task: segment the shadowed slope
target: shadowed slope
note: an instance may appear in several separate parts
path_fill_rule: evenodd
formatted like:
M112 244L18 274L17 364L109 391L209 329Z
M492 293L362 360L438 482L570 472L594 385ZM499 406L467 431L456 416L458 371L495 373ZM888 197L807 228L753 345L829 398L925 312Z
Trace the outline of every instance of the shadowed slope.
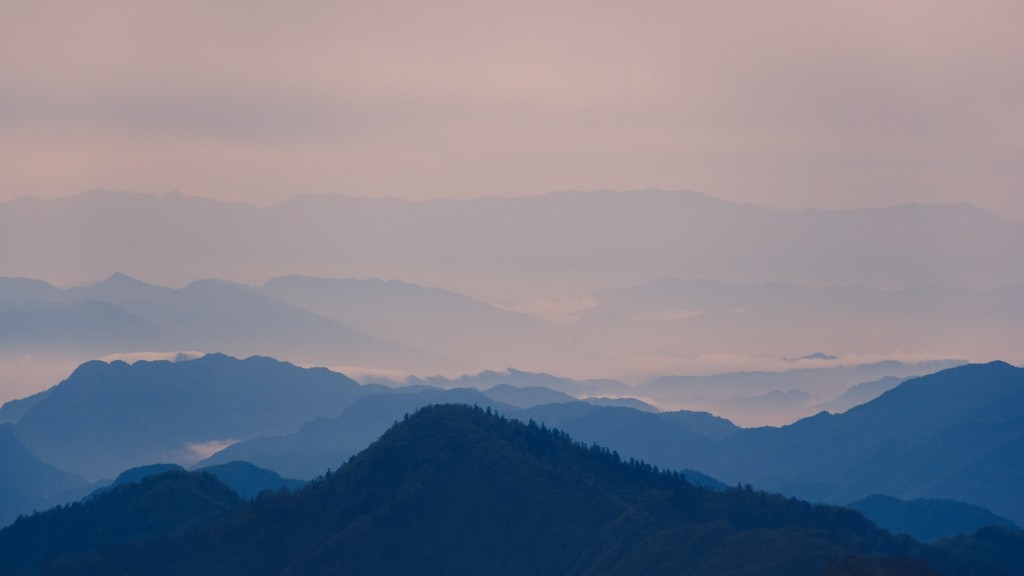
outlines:
M32 573L47 563L62 557L123 545L168 538L207 527L236 513L244 505L238 495L211 475L193 473L177 470L143 478L137 482L128 482L90 499L19 519L11 526L0 531L0 573Z

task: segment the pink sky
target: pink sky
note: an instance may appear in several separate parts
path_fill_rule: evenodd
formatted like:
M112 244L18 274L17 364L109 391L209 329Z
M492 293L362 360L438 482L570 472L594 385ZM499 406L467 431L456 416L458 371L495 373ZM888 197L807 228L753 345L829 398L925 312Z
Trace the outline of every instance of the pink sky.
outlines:
M563 189L685 188L733 200L787 208L875 206L906 202L971 202L1024 221L1024 34L1024 2L862 1L840 2L262 2L194 1L0 2L0 202L19 196L64 196L97 187L142 192L178 191L267 205L302 192L411 198L528 195Z

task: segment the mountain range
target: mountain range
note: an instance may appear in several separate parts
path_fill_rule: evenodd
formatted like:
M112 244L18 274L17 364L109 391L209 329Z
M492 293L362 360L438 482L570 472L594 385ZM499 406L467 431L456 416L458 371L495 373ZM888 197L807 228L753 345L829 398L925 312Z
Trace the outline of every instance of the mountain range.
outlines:
M304 481L334 468L370 444L392 424L425 405L454 402L484 406L515 418L565 430L578 441L603 445L627 458L639 458L663 468L688 472L695 481L707 474L729 485L746 484L814 501L843 504L878 493L905 499L951 499L982 506L1021 525L1024 514L1024 502L1017 493L1024 462L1020 453L1024 432L1024 370L1001 362L957 367L902 382L875 399L840 414L823 413L783 427L743 428L709 413L688 411L660 412L638 401L578 401L559 391L511 383L537 383L536 376L493 386L495 375L483 375L488 388L434 388L421 384L398 388L360 384L326 369L305 369L266 358L233 359L219 354L180 362L88 362L58 386L0 410L15 421L0 428L0 446L9 464L3 486L6 518L75 498L73 489L132 467L161 462L206 466L243 460Z
M620 456L604 447L575 444L564 432L508 420L481 408L438 406L412 413L348 463L295 494L267 495L246 506L211 476L174 471L117 488L86 503L25 518L0 531L1 569L15 575L35 573L42 568L48 574L134 573L305 574L526 574L906 574L910 575L1015 574L1024 569L1022 534L994 528L930 546L880 530L855 511L806 503L744 488L716 492L696 487L675 474ZM163 512L171 501L177 502L172 515Z
M364 395L380 390L380 386L363 386L341 374L324 369L304 369L268 358L252 357L242 361L223 355L210 355L186 362L85 362L65 380L33 401L12 427L18 437L36 456L60 468L74 471L91 480L114 476L128 467L161 462L195 462L220 446L259 435L292 432L311 419L338 413Z
M545 320L504 309L459 293L416 285L403 281L373 279L365 280L318 278L290 276L273 278L253 290L262 295L274 298L390 342L399 342L451 358L463 359L463 367L486 368L516 366L558 366L557 356L575 358L582 354L562 332Z
M964 362L952 360L938 360L910 363L889 360L856 365L812 366L797 367L779 371L746 371L697 376L665 375L641 383L631 391L637 397L650 399L662 407L683 407L714 412L746 425L782 425L828 409L837 413L872 399L909 377L924 375L959 365Z
M440 287L492 301L521 301L640 284L659 277L710 278L731 282L778 282L820 286L902 286L995 287L1024 283L1024 225L969 205L907 205L861 210L783 212L748 204L735 204L688 191L562 192L530 197L415 202L338 196L302 196L268 207L224 203L175 193L157 196L96 190L60 199L23 198L0 204L0 267L6 274L78 284L117 272L176 286L211 276L250 283L288 274L331 277L400 278L419 284Z
M415 202L336 196L300 196L266 208L173 194L157 195L96 190L63 199L13 199L0 208L0 297L0 377L5 401L43 389L85 360L143 353L209 352L282 357L306 365L331 366L355 376L422 377L515 369L585 380L610 378L636 385L664 376L705 376L728 372L783 372L798 368L836 368L894 360L912 364L938 360L1024 362L1016 345L1024 336L1024 225L966 204L895 206L877 209L780 211L684 191L560 192L533 197ZM888 376L918 376L922 370L838 384L830 381L722 395L689 394L684 401L661 401L661 408L709 410L747 425L788 423L815 412L853 385Z
M243 459L302 478L359 450L345 441L360 437L364 442L416 407L438 402L463 402L492 407L522 420L533 420L563 429L579 441L596 443L665 468L698 470L731 485L748 484L819 502L843 504L878 493L903 498L953 499L983 506L1020 524L1024 522L1024 503L1017 490L1024 468L1020 447L1024 445L1024 370L997 362L946 369L928 376L909 379L870 401L840 414L821 413L782 427L741 428L711 414L687 411L652 413L626 407L601 406L582 402L566 402L518 408L492 401L484 392L463 389L369 396L359 402L374 409L360 410L355 406L335 417L312 422L295 433L279 437L258 438L232 446L208 461Z
M825 354L809 354L796 359L777 357L767 362L772 369L683 377L655 370L675 346L700 352L728 349L736 334L751 330L730 319L716 329L700 317L637 321L633 329L620 323L647 313L625 306L623 299L646 298L654 309L684 305L678 298L693 298L693 307L706 307L709 319L727 305L733 292L748 306L762 291L769 296L795 287L747 287L710 284L691 294L694 283L667 283L672 289L661 297L602 297L605 303L584 313L576 324L557 325L465 296L397 281L291 277L272 279L260 287L204 279L178 289L149 284L118 273L95 285L62 289L39 281L0 277L0 372L15 388L0 391L12 399L50 385L89 358L175 358L181 351L217 350L241 357L253 355L285 357L306 365L329 366L366 379L399 385L427 384L441 387L484 387L514 380L521 386L531 377L535 383L576 397L640 397L665 409L708 410L746 425L783 424L814 413L852 386L885 377L913 377L956 364L957 360L860 361L857 356L842 358ZM522 367L563 368L571 372L627 371L639 357L657 375L654 379L632 374L637 388L609 378L559 378L556 373ZM790 306L778 298L762 310L750 309L751 322L760 323L768 341L785 342L786 337L767 338L767 330L788 324L786 317L766 312L776 306ZM409 372L472 374L448 378L438 376L406 376ZM519 369L475 371L480 367L521 363ZM40 367L36 385L24 375L25 368ZM778 352L801 347L798 343L779 344ZM856 315L858 296L848 305L848 313ZM703 350L687 334L701 334ZM715 304L705 298L721 288ZM961 339L971 340L975 333L966 330ZM877 332L876 327L864 326L862 331ZM660 329L650 323L668 322Z
M317 314L304 347L242 351L230 348L231 340L200 350L299 357L316 339L360 346L356 335L322 322L324 318L387 342L396 341L473 365L460 371L515 367L588 377L707 372L715 358L732 354L734 368L758 358L758 370L770 359L801 358L819 350L841 358L923 357L1019 360L1018 351L1007 343L1021 339L1024 274L1024 225L968 205L909 205L867 210L784 212L726 202L686 191L566 192L527 198L494 198L413 203L397 200L305 195L264 209L173 194L159 196L98 190L62 199L21 199L0 204L0 268L6 274L77 286L118 273L173 287L215 277L256 288L257 293ZM2 323L20 325L32 313L45 325L47 314L79 315L100 328L134 330L159 344L183 335L168 318L150 318L157 310L89 310L80 302L49 310L16 311ZM510 309L574 325L562 331ZM44 302L51 290L25 280L17 287L22 293L38 289ZM398 357L393 368L432 368ZM269 333L237 334L239 346ZM278 318L283 330L297 329L301 321ZM599 367L584 376L582 367L597 361ZM188 292L209 292L215 288L200 284ZM193 302L182 293L176 305Z
M326 362L336 365L387 366L394 369L436 369L445 366L446 358L407 345L383 341L348 326L243 287L220 281L196 281L178 290L150 284L116 273L101 283L65 289L8 278L0 278L0 352L7 355L38 354L45 357L63 354L77 358L92 358L116 353L191 350L216 350L245 357L269 351L301 361Z
M713 361L722 363L726 354L739 369L780 371L794 367L860 364L886 359L917 360L954 358L1018 360L1020 353L1015 345L1024 335L1024 284L979 290L937 285L897 285L873 288L861 282L842 285L806 285L772 282L741 283L691 279L662 278L634 286L591 292L589 304L571 325L572 333L591 348L620 357L637 368L660 366L664 375L720 372ZM691 364L688 372L677 367Z

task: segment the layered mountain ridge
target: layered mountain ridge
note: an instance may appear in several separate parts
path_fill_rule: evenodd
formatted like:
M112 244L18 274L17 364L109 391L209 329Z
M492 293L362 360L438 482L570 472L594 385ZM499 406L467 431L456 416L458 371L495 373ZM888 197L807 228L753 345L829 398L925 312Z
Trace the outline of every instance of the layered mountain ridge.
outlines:
M454 402L487 406L524 421L531 420L564 430L580 441L599 444L666 469L699 471L732 485L747 484L811 500L842 504L877 493L903 498L945 498L981 505L1020 524L1024 511L1017 488L1023 464L1019 451L1024 433L1024 370L1001 362L963 366L908 380L865 404L838 415L824 413L784 427L742 428L710 414L690 411L658 412L641 404L578 401L530 387L492 386L485 389L364 386L325 369L304 369L263 357L241 360L216 355L185 362L88 363L58 387L26 401L16 422L5 426L10 440L41 467L53 466L92 478L110 477L129 467L166 462L219 464L239 459L304 480L337 466L369 444L395 422L425 405ZM56 487L32 501L44 503L56 495Z
M965 204L900 206L862 210L780 212L757 206L734 204L686 191L649 190L630 192L564 192L524 198L482 198L471 200L438 200L421 203L336 196L302 196L265 209L186 196L97 192L53 200L14 201L0 204L0 266L9 274L68 282L90 281L97 273L121 271L175 285L210 276L249 282L286 274L399 278L493 299L545 296L529 286L545 286L560 293L637 284L663 275L745 282L777 281L811 285L848 285L895 286L940 285L992 287L1024 282L1024 269L1009 263L1023 262L1024 225ZM59 267L53 260L54 253L63 255ZM46 228L25 224L48 221Z
M263 497L226 520L208 522L202 531L188 530L189 521L167 526L162 538L130 545L107 536L102 552L95 547L95 532L79 535L80 548L52 548L44 555L6 566L13 574L27 574L48 563L48 575L130 571L151 573L301 574L443 574L452 572L482 574L845 574L884 574L896 568L902 574L1012 574L1024 566L1016 552L1024 535L988 530L934 547L890 535L850 510L809 504L746 489L713 492L697 488L674 473L661 472L646 463L624 460L606 448L575 444L564 433L504 419L480 408L439 405L410 414L347 464L297 494ZM49 523L48 533L60 535L74 518L83 514L105 515L119 509L129 514L112 524L125 531L133 510L152 510L157 494L177 491L198 496L210 477L173 472L110 492L85 505L24 519L0 532L0 549L7 550L28 531ZM201 496L195 518L226 509L221 498ZM121 504L128 497L138 498L132 506ZM54 540L40 539L37 549ZM144 514L131 522L148 522Z

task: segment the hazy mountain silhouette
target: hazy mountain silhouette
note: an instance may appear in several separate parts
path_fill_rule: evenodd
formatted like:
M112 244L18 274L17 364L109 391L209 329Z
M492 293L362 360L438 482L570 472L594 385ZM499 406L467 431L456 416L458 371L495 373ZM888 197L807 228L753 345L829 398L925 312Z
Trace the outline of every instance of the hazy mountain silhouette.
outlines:
M873 358L885 358L897 351L961 350L986 357L1004 350L1010 356L1024 321L1016 322L1016 309L1024 306L1024 287L981 292L932 289L894 290L808 288L775 284L749 285L661 280L634 288L599 292L592 305L574 324L557 326L454 293L395 281L285 277L254 287L213 280L198 281L179 289L151 285L118 273L98 284L61 290L47 284L20 279L0 279L0 360L15 363L0 370L14 370L26 360L69 365L107 354L188 350L215 350L238 356L267 354L309 364L333 366L360 374L457 373L488 367L518 366L529 370L488 371L453 379L427 377L408 381L443 387L544 386L578 397L638 395L620 381L609 379L568 379L544 373L629 375L631 383L661 375L707 373L702 358L733 355L737 364L767 368L750 374L715 376L718 385L698 387L700 379L692 376L655 378L641 393L666 407L709 410L747 424L783 424L814 413L817 406L840 395L853 384L888 376L915 376L955 364L950 361L880 365L857 376L851 368ZM827 336L834 347L859 352L845 359L817 353L792 361L771 356L821 343ZM771 403L742 400L796 388L816 397L805 402ZM730 378L741 385L732 391L724 388Z
M587 378L608 376L636 381L662 374L709 374L723 358L735 358L728 369L768 370L819 350L825 355L794 363L841 362L848 364L895 357L1022 360L1014 344L1024 336L1024 225L969 205L909 205L863 210L781 212L757 206L735 204L684 191L562 192L533 197L415 202L335 196L303 196L266 208L168 194L163 196L97 191L61 199L26 199L0 204L0 271L65 284L79 284L119 272L170 286L182 286L206 277L254 285L247 297L231 290L239 285L195 285L159 293L121 286L106 288L135 296L108 303L167 332L175 346L158 349L215 350L241 356L269 354L315 364L395 370L402 374L445 374L510 367ZM539 311L573 302L574 312L546 312L571 324L557 329L544 322L499 309ZM21 281L7 290L13 300L38 288L38 300L56 306L51 289ZM325 278L399 278L406 282L299 278L295 275ZM79 290L78 299L97 299L101 290ZM112 311L100 317L111 331L118 321ZM826 402L832 396L796 386Z
M658 408L628 395L636 393L633 388L618 380L610 379L591 379L579 380L542 373L531 372L510 368L500 372L491 370L450 378L442 376L423 377L411 376L399 381L377 378L372 380L386 385L407 387L428 386L444 389L463 388L475 388L496 401L521 408L527 408L543 404L566 402L582 399L593 405L628 407L643 411L658 412Z
M429 369L445 365L443 358L402 345L383 342L354 329L277 300L256 294L246 287L220 281L207 280L194 282L179 290L151 286L116 274L106 281L82 290L88 297L102 297L152 321L178 336L177 349L215 350L243 356L273 350L274 354L302 361L328 361L343 365L348 364L378 366L397 369Z
M272 279L254 291L302 308L387 341L398 342L437 352L449 357L466 359L481 367L520 365L554 365L557 355L567 356L579 354L570 350L573 344L570 339L561 337L556 327L534 317L511 312L457 293L398 281L313 278L291 276Z
M784 361L792 363L809 360L825 360L827 361L838 360L837 356L832 355L821 352L817 352L809 354L796 358L783 358Z
M68 303L35 303L10 306L0 311L0 354L27 354L40 353L48 355L69 354L97 356L125 350L161 350L174 349L175 339L163 329L141 316L132 314L109 302L88 300Z
M531 372L510 368L501 372L490 370L452 378L441 376L422 377L410 376L400 380L391 380L384 378L372 378L373 381L396 387L409 387L426 386L444 389L463 388L473 388L481 391L495 400L522 408L540 404L571 401L579 399L595 404L630 406L642 410L657 412L656 407L628 396L634 389L620 381L612 379L591 379L579 380L542 373Z
M787 391L774 390L765 394L754 396L746 396L736 395L717 400L714 404L727 408L731 411L736 410L769 410L786 414L790 412L795 406L797 408L816 397L802 390L792 389Z
M361 396L383 389L378 386L362 386L343 375L323 369L304 369L268 358L256 357L240 360L222 355L209 355L196 360L181 362L91 362L84 364L30 408L15 422L14 432L40 459L94 480L112 476L129 467L161 462L190 463L198 460L218 445L266 434L290 433L311 419L338 414Z
M890 376L875 381L862 383L852 386L848 390L838 397L818 405L818 409L834 413L841 413L853 407L870 401L903 382L906 378Z
M537 386L516 387L510 384L499 384L482 391L484 395L496 402L520 408L527 408L544 404L571 402L577 399L566 394L543 387Z
M522 300L551 294L582 294L598 288L637 284L663 275L745 282L779 281L808 285L916 286L921 285L997 287L1024 281L1024 225L969 205L908 205L862 210L780 212L757 206L730 203L692 192L650 190L634 192L560 192L525 198L486 198L422 202L333 196L301 196L268 208L223 203L176 194L158 196L99 191L53 200L26 199L0 204L0 226L6 238L0 245L0 267L8 274L73 284L118 271L176 286L206 276L248 282L295 273L313 276L397 278L492 299Z
M29 519L0 532L0 542L15 540L48 523L50 537L36 544L54 556L82 552L80 559L66 558L49 566L50 574L117 573L329 574L678 574L837 574L856 565L858 574L883 574L899 565L903 574L933 574L926 561L947 574L1013 574L1024 565L1015 555L1024 538L1007 533L972 535L974 545L935 548L886 534L853 510L814 505L750 490L708 491L642 463L624 461L605 448L576 446L564 433L508 421L467 407L437 406L412 415L339 470L296 494L261 498L230 519L211 526L209 530L133 546L88 533L81 550L52 546L74 521L72 508ZM152 487L166 482L165 494L205 495L206 505L182 509L196 517L218 515L234 506L203 477L173 472L116 490L81 510L107 520L117 510L129 518L101 524L124 529L136 522L148 527L147 515L129 522L135 512L160 510ZM989 546L983 555L976 550L978 543ZM156 538L176 530L168 526Z
M745 425L770 423L775 425L786 424L822 409L822 400L840 397L854 386L888 377L903 378L928 374L963 363L959 361L908 362L888 361L861 364L798 368L788 370L733 372L700 376L660 376L632 388L633 395L669 406L682 406L695 410L706 410ZM874 397L866 393L866 401ZM863 392L872 390L868 387Z
M908 534L924 542L930 542L963 534L969 534L987 526L998 526L1019 532L1021 528L1008 519L997 515L986 508L952 500L928 499L916 499L907 501L883 495L873 495L849 504L848 507L858 511L880 526L896 533Z
M64 291L44 281L26 278L8 277L0 277L0 309L13 305L25 304L35 302L60 302L65 300Z
M190 350L213 350L240 356L268 353L305 362L412 370L433 370L452 366L452 360L407 345L381 341L360 331L273 298L257 294L249 288L220 281L196 281L179 290L153 285L116 273L99 284L62 290L30 283L39 295L35 300L22 279L0 279L0 293L8 292L6 309L0 306L0 354L59 354L95 357L115 353ZM3 284L11 282L15 287L4 291Z
M624 398L614 397L587 397L583 400L589 404L600 406L605 406L630 408L646 412L660 412L655 406L634 398L622 397Z
M531 372L510 368L500 372L491 370L450 378L441 376L425 377L410 376L398 382L381 379L375 380L386 384L410 386L423 385L440 388L474 388L480 390L487 390L500 385L507 385L522 389L541 387L560 392L575 398L586 398L603 395L629 395L634 389L620 381L612 379L588 379L580 380L557 376L551 374Z
M1024 285L987 290L973 290L939 287L871 288L859 282L854 286L811 286L776 283L736 283L665 278L632 287L593 292L589 310L583 311L571 329L575 338L608 354L641 359L658 350L662 373L673 373L673 367L696 364L707 373L714 365L700 366L700 359L728 353L752 361L751 369L784 371L796 367L817 367L866 363L872 358L923 359L927 358L1020 359L1020 351L1014 344L1024 337ZM796 352L824 349L844 354L801 354Z
M807 390L819 388L823 382L842 393L851 386L887 376L921 376L956 366L964 362L950 360L915 363L891 361L845 366L800 368L782 371L763 371L733 372L701 376L667 376L655 378L636 387L637 391L654 397L684 399L693 394L722 398L743 394L765 394L781 389L794 389Z
M1002 362L962 366L906 381L872 401L835 416L823 413L780 428L743 429L726 437L706 459L687 463L728 483L742 482L816 501L848 502L878 493L904 498L942 498L960 500L985 507L1016 522L1024 522L1024 494L1019 490L1024 470L1024 371Z

